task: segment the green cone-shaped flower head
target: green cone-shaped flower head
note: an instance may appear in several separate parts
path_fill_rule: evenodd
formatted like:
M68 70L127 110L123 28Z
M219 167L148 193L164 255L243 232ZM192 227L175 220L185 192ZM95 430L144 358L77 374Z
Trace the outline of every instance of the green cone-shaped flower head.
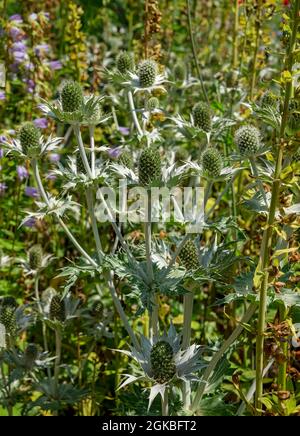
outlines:
M84 100L82 87L81 87L79 83L72 81L68 81L70 82L66 82L62 89L61 94L61 99L62 107L64 112L74 112L79 110L82 106Z
M121 52L118 56L117 58L116 65L120 73L125 74L130 71L133 71L135 67L133 55L126 52Z
M262 107L271 107L276 108L278 104L278 96L277 96L270 91L266 91L262 96L260 102Z
M119 157L119 162L124 166L130 169L132 169L134 168L134 164L132 156L128 151L123 151Z
M34 344L29 344L25 350L24 355L24 363L27 368L32 368L32 367L38 356L38 347Z
M50 319L55 321L64 322L66 317L65 306L65 301L61 299L59 295L54 295L51 300L50 307Z
M184 64L180 62L177 62L174 67L174 76L176 81L182 81L185 79L186 75L186 69Z
M39 153L40 149L40 142L41 134L39 129L32 123L28 122L23 125L20 131L20 141L23 153L27 155L34 155Z
M28 255L29 259L29 265L32 270L37 270L41 268L42 264L43 252L42 248L40 244L36 244L30 248Z
M259 130L255 127L250 125L240 127L235 134L235 142L242 156L249 156L253 155L257 153L260 147L261 143L261 138Z
M17 326L17 322L16 317L15 308L11 306L3 306L1 307L0 316L0 323L4 325L7 334L9 334L13 336L16 334Z
M13 308L15 308L17 307L17 303L15 298L10 296L6 296L0 300L0 306L5 307L5 306L9 306Z
M157 97L150 97L147 102L146 104L146 108L148 111L152 111L158 108L159 106L159 101Z
M209 106L204 102L199 102L199 103L195 105L192 112L195 126L201 129L206 132L209 132L211 129L211 111Z
M184 266L188 271L197 269L199 266L199 260L197 250L197 248L194 242L190 239L185 244L182 249L180 253L180 260Z
M153 377L158 383L163 384L167 382L172 379L176 372L176 367L174 361L174 355L173 350L171 346L168 342L161 340L156 343L152 348L150 356L151 365L153 374Z
M161 159L158 150L150 147L143 150L140 156L138 171L139 169L139 183L144 186L147 186L151 184L155 181L161 179Z
M151 60L145 60L139 64L138 70L138 74L140 85L143 88L148 88L154 85L157 74L157 65L155 61Z
M212 147L209 147L203 152L202 157L202 163L203 169L206 175L210 178L215 178L219 176L221 172L223 164L222 163L222 159L221 155L218 150Z

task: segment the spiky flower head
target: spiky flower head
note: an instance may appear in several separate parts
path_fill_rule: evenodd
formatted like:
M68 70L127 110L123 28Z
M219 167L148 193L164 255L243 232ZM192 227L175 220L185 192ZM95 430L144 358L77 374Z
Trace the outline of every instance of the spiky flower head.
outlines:
M119 157L119 162L124 166L130 169L132 169L134 168L134 164L132 156L128 151L123 151Z
M66 82L62 89L61 94L61 99L62 107L64 112L74 112L79 110L82 106L84 101L83 92L82 88L79 83L72 81L68 81L70 82Z
M6 296L0 300L0 306L5 307L11 307L15 308L17 307L17 303L15 298L10 296Z
M150 147L143 150L140 156L138 171L139 173L139 183L144 186L148 186L155 181L159 180L161 176L161 160L160 155L158 150Z
M257 153L260 147L261 143L261 138L259 130L255 127L250 125L246 125L241 127L236 131L234 140L239 149L241 156L249 156L253 155Z
M276 108L278 104L278 96L277 96L270 91L266 91L262 96L260 102L261 106L264 107L271 107Z
M50 319L55 321L64 322L66 318L65 302L61 298L59 295L54 295L51 300L49 313L50 315Z
M1 308L0 315L0 324L3 324L5 328L6 333L7 333L13 336L16 332L17 328L17 323L15 311L15 307L9 306L5 306Z
M39 153L40 149L40 142L41 134L39 129L32 123L28 122L23 125L20 131L20 135L19 136L22 149L23 153L26 155L33 155Z
M206 132L209 132L211 129L211 111L209 106L204 102L198 102L194 107L192 113L194 121L195 126L201 129Z
M146 105L146 109L150 112L158 108L159 106L159 101L157 97L150 97L147 102Z
M143 88L148 88L154 85L157 73L157 65L155 61L151 60L145 60L140 63L138 67L138 74L140 85Z
M179 81L183 81L185 79L186 75L186 69L184 64L180 62L177 62L174 67L174 74L175 80Z
M126 52L122 52L118 55L116 63L117 67L120 73L125 74L129 71L133 71L135 67L133 55Z
M222 159L221 155L218 150L212 147L209 147L203 152L202 157L202 164L204 172L208 177L213 178L219 177L222 169Z
M40 269L42 265L43 253L42 246L39 244L35 244L37 245L32 246L29 251L28 253L29 265L32 270L36 270Z
M32 367L38 356L38 347L34 344L29 344L25 350L24 353L24 365L28 368L32 368Z
M300 103L298 100L294 99L292 99L289 104L289 112L288 125L291 129L296 131L300 129Z
M199 266L199 260L197 250L197 248L194 242L190 238L185 244L181 250L180 255L180 260L184 266L188 271L197 269Z
M171 346L167 341L162 340L159 341L152 347L150 355L150 360L153 373L153 377L159 384L163 384L171 380L174 376L176 372L176 366L174 360L174 354L173 350Z

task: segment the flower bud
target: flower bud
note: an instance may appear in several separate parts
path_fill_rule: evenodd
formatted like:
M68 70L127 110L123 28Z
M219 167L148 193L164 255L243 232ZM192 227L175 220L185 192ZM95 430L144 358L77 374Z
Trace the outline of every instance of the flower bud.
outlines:
M119 73L125 74L129 71L133 71L135 66L134 61L133 55L126 52L123 52L118 55L116 63L117 67L117 69L121 72Z
M143 150L140 156L139 165L138 172L139 170L139 183L144 186L147 186L160 179L161 177L161 159L158 150L149 147Z
M138 69L138 74L140 86L143 88L148 88L154 85L157 73L157 65L154 61L150 60L146 60L142 62L141 62Z
M35 244L37 245L32 246L29 251L29 265L32 270L36 270L40 269L42 265L42 261L43 253L42 248L40 244Z
M150 98L149 98L146 104L146 107L147 111L151 112L152 111L158 108L159 106L159 101L157 97L152 97Z
M156 343L152 348L150 355L150 359L153 375L153 377L158 383L163 384L171 380L175 374L176 368L174 361L174 355L173 350L171 346L168 342L161 340Z
M222 168L222 158L220 154L217 149L210 147L203 152L202 157L202 164L204 172L207 176L211 178L215 178L219 176L221 172Z
M20 141L23 153L25 154L34 153L38 152L40 149L40 140L41 134L39 129L32 123L27 122L23 125L20 131Z
M259 130L255 127L250 125L246 125L241 127L236 131L234 140L239 149L241 156L249 156L253 155L257 153L260 147L261 143L261 139Z
M179 257L180 257L180 260L184 266L188 271L193 270L199 268L199 260L197 250L197 248L195 244L192 240L188 240L185 244L181 250Z
M50 319L55 321L64 322L66 317L65 304L64 300L61 300L61 299L59 295L54 295L51 300L50 307Z
M71 81L65 84L61 92L61 99L62 107L64 112L73 112L78 111L81 107L83 103L84 99L83 95L83 91L79 83Z
M195 126L201 129L206 132L209 132L211 129L211 112L210 108L206 103L202 102L198 103L194 107L192 112Z

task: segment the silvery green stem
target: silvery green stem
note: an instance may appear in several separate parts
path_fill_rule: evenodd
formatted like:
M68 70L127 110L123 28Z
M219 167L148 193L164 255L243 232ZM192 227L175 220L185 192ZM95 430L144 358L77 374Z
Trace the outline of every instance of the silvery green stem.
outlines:
M204 203L204 208L205 206L206 205L210 195L213 184L213 181L211 180L210 179L207 183L206 190L205 188Z
M191 235L190 233L187 233L184 237L180 243L172 256L171 260L167 268L165 273L164 278L168 275L175 263L177 258L179 255L182 249L188 240L190 239Z
M136 112L133 98L132 93L131 91L128 91L128 100L132 116L134 124L140 136L143 136L143 132L140 126L140 124L136 114Z
M256 311L257 305L252 303L248 308L242 319L239 324L232 333L228 339L224 342L220 348L214 355L206 368L197 388L196 394L192 403L192 411L196 412L198 407L201 401L208 383L217 365L224 355L229 349L237 339L244 330L244 324L248 323Z
M93 190L92 188L88 188L86 192L86 197L88 206L89 214L91 219L91 223L95 241L96 245L97 253L99 260L100 264L101 262L103 257L103 253L102 246L100 238L96 219L94 211Z
M56 398L58 398L58 386L59 370L61 358L61 352L62 342L61 331L60 327L57 327L55 330L55 336L56 350L56 354L54 372L54 380L55 386Z
M74 133L76 137L77 142L79 147L79 151L82 159L85 170L89 178L92 179L94 178L86 155L84 145L82 139L80 128L81 127L77 124L76 123L73 127Z
M114 122L117 130L119 130L119 126L118 119L116 113L116 111L114 105L112 105L112 113Z
M168 387L166 387L165 390L162 400L162 416L169 416L169 412L168 391Z
M94 125L90 125L89 128L90 140L91 158L91 170L93 178L95 178L96 174L95 173L95 142L94 133L95 129Z
M256 163L254 158L252 157L249 158L249 159L253 176L255 177L259 186L260 192L264 200L266 206L268 206L268 204L266 195L262 181L260 180L258 171Z
M191 324L192 320L193 308L194 295L193 291L189 291L184 297L184 315L183 330L182 345L182 349L186 349L190 346L191 332ZM191 403L191 389L190 382L183 382L183 401L184 407L187 411L190 407Z

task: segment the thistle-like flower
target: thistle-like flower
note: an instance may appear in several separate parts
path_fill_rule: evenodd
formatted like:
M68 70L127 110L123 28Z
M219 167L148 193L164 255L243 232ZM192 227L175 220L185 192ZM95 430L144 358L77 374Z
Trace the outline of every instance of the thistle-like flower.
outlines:
M20 141L23 153L29 157L36 157L39 155L40 151L40 143L41 133L39 129L32 123L27 123L22 126L22 127L20 131Z
M17 329L16 308L10 305L2 305L0 309L0 324L2 324L5 328L5 333L13 337L14 336L15 336Z
M195 126L199 128L205 132L209 132L211 129L212 124L211 117L211 111L209 106L204 102L199 102L193 107L192 114L193 121Z
M189 239L182 248L179 256L180 260L186 269L189 271L197 269L200 266L198 254L196 245L195 244L191 239Z
M278 105L279 100L278 96L277 96L270 91L266 91L262 96L260 100L260 103L262 107L271 107L276 108Z
M50 319L54 321L58 321L62 323L65 321L66 317L65 301L58 295L54 295L51 300L50 307L49 311Z
M126 74L126 73L134 71L135 67L135 65L133 55L126 52L122 52L118 55L117 59L116 64L118 71L122 74Z
M184 64L180 62L177 62L174 67L173 73L174 75L175 80L178 81L182 82L185 80L186 76L186 69Z
M82 108L84 101L83 91L81 86L76 82L70 81L65 84L62 89L61 94L61 100L62 108L64 112L73 112L78 111Z
M147 100L146 105L146 110L150 112L156 110L154 109L158 109L159 105L159 101L157 97L151 97Z
M161 177L161 160L160 155L158 150L153 148L148 147L142 151L140 157L138 170L139 174L139 183L144 186L148 186L155 182L159 181Z
M140 366L143 372L137 376L131 375L126 375L125 381L121 384L120 389L133 382L144 379L153 383L150 392L148 409L150 408L153 401L159 393L163 399L165 391L171 384L175 384L178 380L189 381L197 381L198 379L195 373L203 368L205 365L201 358L202 351L200 347L194 344L189 347L185 350L181 350L181 335L178 335L172 323L169 331L161 336L155 336L152 340L141 335L141 345L139 349L131 347L131 351L117 350L133 358Z
M221 155L218 150L212 147L208 147L203 153L201 158L202 162L202 165L204 173L207 177L212 179L217 177L220 176L222 169L222 159Z
M43 257L43 253L42 248L40 244L37 244L30 248L30 249L28 253L28 262L31 270L38 270L42 267Z
M237 146L240 152L241 156L252 156L256 154L261 146L261 136L259 130L255 127L250 125L246 125L241 127L236 131L234 139Z
M157 65L155 61L151 60L143 60L138 66L136 73L130 72L128 74L130 80L123 83L133 89L134 93L141 92L145 92L151 94L153 91L158 90L165 92L167 92L163 85L166 81L164 74L159 74Z
M129 151L123 151L120 155L118 159L118 160L120 163L122 165L132 170L133 170L134 166L134 164L132 156Z

